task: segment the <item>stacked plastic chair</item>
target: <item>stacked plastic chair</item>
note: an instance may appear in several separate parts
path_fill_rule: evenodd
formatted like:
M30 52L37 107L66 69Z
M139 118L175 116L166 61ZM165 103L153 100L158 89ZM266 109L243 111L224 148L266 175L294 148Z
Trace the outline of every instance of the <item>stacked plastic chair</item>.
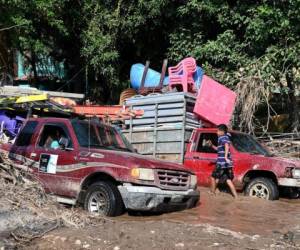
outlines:
M193 75L196 71L196 61L193 57L190 57L183 59L180 63L173 67L169 67L168 71L169 75L169 87L171 91L175 86L177 90L179 86L181 88L183 92L194 92L195 87L195 83L193 77Z

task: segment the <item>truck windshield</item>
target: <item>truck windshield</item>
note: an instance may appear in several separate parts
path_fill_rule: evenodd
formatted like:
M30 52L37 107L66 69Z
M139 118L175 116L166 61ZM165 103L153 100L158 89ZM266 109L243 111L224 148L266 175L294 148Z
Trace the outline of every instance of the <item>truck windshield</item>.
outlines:
M232 143L236 150L243 152L252 154L256 154L268 156L272 156L272 154L266 149L250 135L237 133L232 133L231 136Z
M72 121L72 125L80 146L83 147L99 148L103 148L113 150L117 150L133 152L131 144L119 133L112 127L100 124L97 124L93 122L90 123L86 121L81 121L75 120L77 121Z

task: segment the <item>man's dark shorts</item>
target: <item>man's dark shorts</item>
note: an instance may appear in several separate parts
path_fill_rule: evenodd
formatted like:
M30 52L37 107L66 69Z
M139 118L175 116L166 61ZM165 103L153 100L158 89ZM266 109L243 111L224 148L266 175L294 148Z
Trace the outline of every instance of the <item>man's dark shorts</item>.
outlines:
M234 175L232 167L222 168L221 167L217 165L214 171L213 171L211 176L216 179L217 179L222 183L227 181L225 180L232 180L234 179Z

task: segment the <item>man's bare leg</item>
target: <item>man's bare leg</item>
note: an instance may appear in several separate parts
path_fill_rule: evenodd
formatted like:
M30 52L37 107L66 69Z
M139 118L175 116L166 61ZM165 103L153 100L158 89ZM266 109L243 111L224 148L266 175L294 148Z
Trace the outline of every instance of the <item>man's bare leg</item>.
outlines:
M234 197L235 198L239 197L237 195L237 193L235 187L232 181L228 179L227 181L226 179L226 182L230 189L232 194Z
M219 181L219 180L212 177L211 178L211 191L214 195L215 193L216 195L217 185Z

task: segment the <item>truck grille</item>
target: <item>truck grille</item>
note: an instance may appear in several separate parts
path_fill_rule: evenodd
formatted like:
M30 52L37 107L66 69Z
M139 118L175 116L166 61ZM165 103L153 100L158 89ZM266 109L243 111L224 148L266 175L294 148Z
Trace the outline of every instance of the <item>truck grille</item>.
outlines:
M157 170L157 176L160 187L164 189L181 190L187 190L189 186L189 173L179 171L169 170L159 170L161 169Z

